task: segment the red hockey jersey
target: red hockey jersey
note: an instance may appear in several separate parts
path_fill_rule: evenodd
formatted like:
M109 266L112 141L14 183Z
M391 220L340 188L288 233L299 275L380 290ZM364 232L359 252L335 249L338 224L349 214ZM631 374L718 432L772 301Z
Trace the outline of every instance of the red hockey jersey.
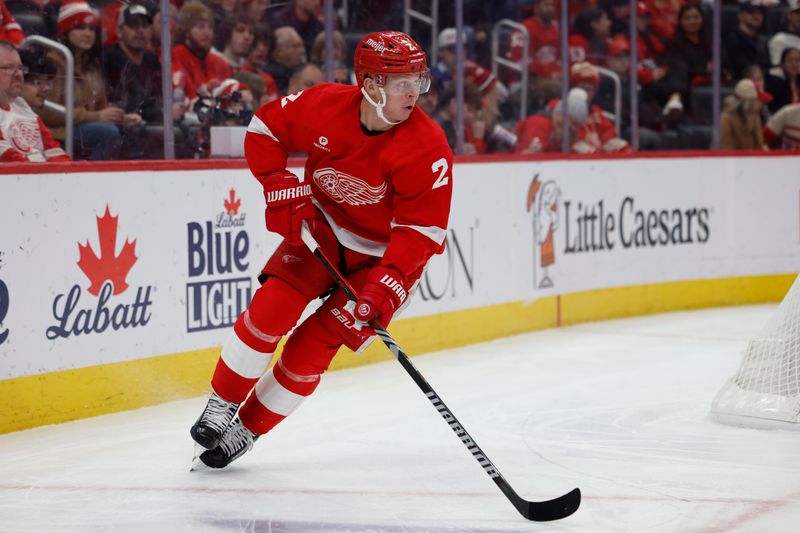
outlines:
M362 130L359 113L362 95L358 87L338 84L321 84L262 106L254 115L245 138L245 154L253 175L263 183L269 172L286 169L288 153L304 152L308 154L304 175L300 179L311 184L315 204L322 212L342 245L358 252L382 257L382 264L408 276L425 265L432 255L443 251L450 208L452 185L452 152L440 127L416 106L406 121L381 134L369 135Z
M210 95L213 89L226 79L232 77L233 71L226 61L217 54L208 53L203 59L196 55L187 47L183 44L179 44L172 49L172 65L173 85L174 89L182 89L186 98L193 100L200 94Z
M529 72L537 76L549 78L558 76L560 72L560 30L555 21L551 21L546 25L537 17L529 17L522 22L529 32ZM512 61L521 61L523 54L524 41L522 33L516 30L511 33L507 58Z
M18 97L6 107L0 106L0 161L31 161L35 162L54 161L69 161L70 159L62 149L59 142L55 140L41 119L30 107L22 97Z

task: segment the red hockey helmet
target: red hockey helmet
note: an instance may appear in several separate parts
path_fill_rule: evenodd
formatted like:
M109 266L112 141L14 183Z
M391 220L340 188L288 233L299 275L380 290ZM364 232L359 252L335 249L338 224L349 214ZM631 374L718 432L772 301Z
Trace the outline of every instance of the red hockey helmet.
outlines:
M416 73L423 75L427 73L426 54L418 44L409 36L399 31L382 31L371 33L362 38L356 48L354 56L354 68L358 85L362 87L366 74L373 74L376 78L376 83L381 87L385 82L385 77L380 75Z

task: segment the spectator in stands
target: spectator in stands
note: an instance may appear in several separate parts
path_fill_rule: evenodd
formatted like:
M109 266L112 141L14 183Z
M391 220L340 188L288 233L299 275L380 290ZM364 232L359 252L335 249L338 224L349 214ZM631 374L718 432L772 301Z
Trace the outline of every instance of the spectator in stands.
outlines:
M765 10L764 6L754 1L746 0L739 4L738 25L735 30L726 34L722 40L722 65L728 80L740 80L743 76L742 70L748 65L757 64L765 70L769 69L769 61L767 51L766 37L759 33L764 22Z
M252 95L252 105L254 110L268 102L265 96L265 85L264 80L258 73L242 70L240 70L234 74L233 79L237 81L242 85L248 87L249 91Z
M664 79L666 92L672 102L676 101L675 92L679 95L679 105L688 114L692 114L690 94L693 85L704 85L709 83L712 67L711 41L701 9L696 4L686 3L681 7L678 17L679 23L672 40L667 44L664 59L664 64L667 68L667 73ZM701 112L706 110L697 110Z
M253 22L256 27L266 25L267 21L267 12L270 6L270 0L240 0L239 2L241 10L245 13L249 20Z
M570 87L579 87L587 93L588 111L587 116L579 134L580 138L590 147L592 152L609 152L624 153L631 152L631 147L619 135L614 125L606 116L601 108L593 103L594 98L600 83L600 74L597 68L588 62L581 62L572 65L570 73Z
M232 76L233 71L221 55L210 53L214 37L214 24L212 12L208 7L197 3L184 4L179 11L174 46L172 53L173 86L179 99L184 95L189 101L190 110L199 94L210 96L213 89Z
M37 64L31 64L37 70L47 69L49 73L29 71L29 67L23 63L14 45L7 40L0 40L0 162L17 161L65 161L70 159L62 150L58 141L54 139L41 119L21 95L25 94L40 106L48 89L54 67L46 63L41 55Z
M788 47L784 49L780 59L780 66L779 75L768 74L765 83L765 89L774 97L773 101L769 104L770 111L776 112L781 108L787 105L800 103L800 48Z
M290 95L310 88L318 84L325 82L325 76L320 68L316 65L312 63L306 63L299 66L290 78L287 91Z
M55 63L47 57L46 50L36 45L32 45L18 50L23 64L28 69L23 87L22 96L36 114L40 115L44 107L45 101L54 87L54 77L57 71Z
M275 81L272 76L265 71L268 57L271 49L274 38L272 34L267 28L263 27L256 30L253 45L247 56L247 60L241 68L241 72L251 72L256 74L263 79L264 88L261 95L257 100L263 105L278 98L279 92Z
M300 37L304 45L304 50L310 50L317 35L324 30L324 26L321 14L321 0L291 0L281 9L276 10L271 14L270 21L272 28L279 28L284 26L288 26L294 28Z
M734 93L726 98L724 103L720 121L720 145L723 150L753 150L766 149L762 131L762 125L760 114L764 104L769 102L771 97L763 92L757 84L749 79L742 79L735 86Z
M479 89L471 83L465 82L464 87L464 102L463 111L464 133L464 155L485 154L493 149L493 141L490 134L492 119L488 112L484 109ZM438 121L444 132L451 148L455 149L457 142L456 126L457 114L457 102L455 88L451 87L443 92L442 99L442 109Z
M569 36L569 50L571 62L580 62L587 61L596 65L605 65L607 50L607 40L610 36L611 22L607 12L597 7L586 7L579 12L574 21L575 34Z
M104 55L104 69L106 77L106 93L109 100L124 110L126 114L125 128L123 130L122 159L140 159L145 157L145 124L163 124L163 106L161 65L158 57L147 49L152 31L152 17L146 6L139 4L130 4L120 13L117 44L108 49ZM173 117L180 119L185 111L184 104L180 102L173 105ZM154 152L147 155L155 158Z
M467 58L465 48L464 53L464 76L465 82L469 82L478 88L487 110L492 116L498 116L498 105L506 100L508 92L504 85L498 81L491 71L485 69L473 61ZM438 50L439 60L432 71L432 75L442 87L447 88L453 83L453 77L456 70L457 52L456 43L457 33L455 28L445 28L438 34ZM466 45L466 35L461 41Z
M271 60L266 69L267 73L271 75L275 81L281 95L286 95L290 76L299 66L306 61L306 49L300 36L294 28L286 26L275 29L275 46L271 54Z
M672 38L678 23L680 7L685 3L684 0L648 0L647 4L651 17L650 26L653 34L666 41Z
M343 34L336 29L332 34L333 46L334 50L333 55L333 81L337 83L347 84L351 85L355 84L355 77L354 72L345 65L346 43ZM325 73L327 66L326 63L327 58L326 49L326 35L324 31L316 36L312 45L309 61L315 64Z
M159 4L155 3L152 8L153 18L153 30L151 33L151 39L148 48L151 51L161 60L162 55L161 46L161 13ZM170 35L174 35L174 33L178 11L174 3L169 3L169 21Z
M642 84L647 85L658 81L665 77L667 69L658 64L665 50L665 45L661 38L654 34L650 26L651 18L650 8L643 0L636 3L637 31L637 52L639 62L637 68L637 77Z
M213 25L217 30L226 25L234 16L238 4L238 0L205 0L204 4L209 8L213 15ZM214 36L213 45L217 50L221 50L225 47L225 42L222 38L222 33L217 31Z
M524 19L522 23L529 31L529 70L531 74L544 79L557 78L560 74L560 33L556 17L557 13L554 0L536 0L533 6L533 16ZM520 61L522 57L523 38L519 31L511 32L508 54L508 58L513 61Z
M562 123L562 105L560 101L553 101L546 114L530 116L517 124L514 131L518 139L513 149L514 153L530 154L562 151L563 128ZM576 87L569 91L567 108L568 120L569 144L574 152L583 147L579 143L579 131L586 121L588 113L588 96L583 89Z
M800 0L788 0L788 9L786 13L786 26L785 30L777 33L769 40L768 45L771 66L770 73L774 75L780 75L783 51L787 48L796 48L800 49Z
M104 49L112 46L117 43L117 32L120 16L122 11L129 3L122 0L112 0L104 3L100 9L100 15L101 41Z
M104 55L104 71L106 75L106 89L109 100L129 114L135 115L148 122L161 122L162 109L161 65L158 57L147 49L152 31L152 16L146 7L140 4L130 4L120 13L118 33L118 43L107 50Z
M19 45L24 40L25 36L21 26L16 21L7 8L4 0L0 0L0 40L5 40L15 45Z
M763 134L765 142L770 148L781 149L800 150L800 104L792 104L782 108L770 118L763 129Z
M663 103L659 91L651 84L642 87L639 92L638 103L639 150L655 150L660 148L661 130L675 128L683 117L683 108L680 102L680 96L677 92L667 108L662 110ZM621 84L621 119L622 133L631 131L630 111L628 103L630 99L630 50L629 41L622 35L618 35L609 40L607 67L619 76ZM613 109L614 86L602 79L597 94L593 100L602 108L609 110Z
M233 16L230 17L223 23L220 31L224 47L221 55L228 63L231 68L235 71L240 70L247 61L247 56L252 49L255 37L255 29L253 21L249 19L247 14L243 12L239 12Z
M58 23L59 38L73 53L75 78L73 85L74 105L73 114L74 128L74 159L87 158L94 160L106 160L114 157L121 141L119 128L125 122L125 113L123 109L107 101L104 81L101 71L101 43L98 35L99 21L89 6L81 0L66 1L59 10ZM65 140L65 112L47 108L42 111L42 118L57 139ZM63 107L65 101L65 61L62 55L53 51L48 55L57 65L57 78L60 82L55 85L53 102Z

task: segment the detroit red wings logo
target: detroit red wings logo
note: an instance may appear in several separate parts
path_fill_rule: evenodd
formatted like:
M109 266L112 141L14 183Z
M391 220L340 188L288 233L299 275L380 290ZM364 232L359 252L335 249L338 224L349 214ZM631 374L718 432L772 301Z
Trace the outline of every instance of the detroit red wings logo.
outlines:
M16 120L11 126L9 132L10 138L16 149L22 153L27 154L31 152L34 147L39 143L39 135L37 122L33 120Z
M332 168L325 168L314 171L313 178L316 184L334 200L338 203L346 203L353 206L370 205L380 202L385 196L387 189L386 182L374 188L360 179L338 171Z

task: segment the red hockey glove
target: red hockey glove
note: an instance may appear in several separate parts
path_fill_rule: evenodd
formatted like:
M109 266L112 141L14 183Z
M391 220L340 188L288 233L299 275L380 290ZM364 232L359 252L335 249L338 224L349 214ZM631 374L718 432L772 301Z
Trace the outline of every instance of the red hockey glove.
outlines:
M301 222L306 219L313 230L313 220L315 216L315 209L311 201L311 185L307 183L301 183L295 175L287 171L270 173L264 184L264 191L266 202L265 220L267 230L280 234L292 245L302 245L301 234Z
M384 328L388 325L396 311L407 299L407 291L404 285L403 279L396 270L376 265L369 273L366 284L361 290L355 308L354 318L362 322L368 322L374 318Z

